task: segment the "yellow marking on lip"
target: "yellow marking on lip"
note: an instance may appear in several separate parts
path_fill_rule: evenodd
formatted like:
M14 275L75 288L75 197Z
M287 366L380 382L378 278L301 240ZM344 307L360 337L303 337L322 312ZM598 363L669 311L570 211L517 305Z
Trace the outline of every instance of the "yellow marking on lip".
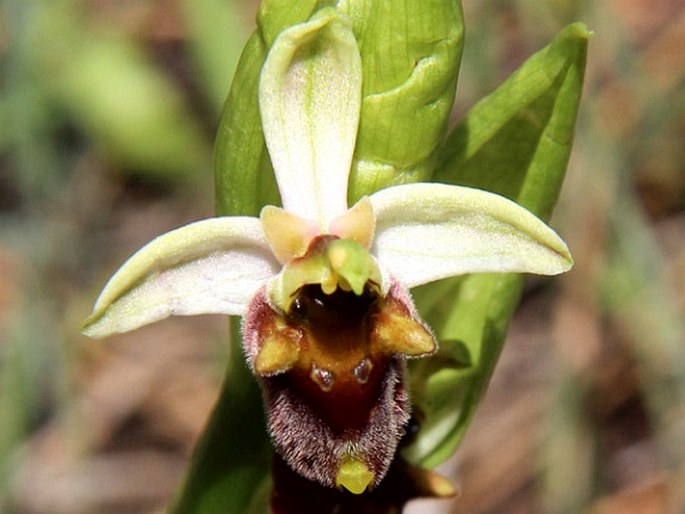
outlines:
M374 473L369 469L367 465L360 460L355 458L349 458L343 460L336 476L336 486L343 487L352 493L358 495L364 493L372 482L374 478Z

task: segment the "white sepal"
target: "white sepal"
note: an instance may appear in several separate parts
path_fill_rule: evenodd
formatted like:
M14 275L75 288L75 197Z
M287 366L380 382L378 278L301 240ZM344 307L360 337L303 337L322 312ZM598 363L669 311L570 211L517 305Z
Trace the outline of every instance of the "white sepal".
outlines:
M254 293L281 268L264 238L260 221L250 217L222 217L198 221L162 235L150 242L131 257L110 279L96 302L92 315L84 324L83 332L90 337L103 337L110 334L124 332L173 315L187 315L211 313L241 315Z
M397 186L381 190L370 197L376 217L375 240L371 251L383 266L401 283L408 288L447 277L469 273L492 272L527 272L546 275L554 275L568 270L574 263L566 245L556 233L543 222L521 206L499 195L475 189L451 185L422 183Z
M347 183L355 144L361 104L361 59L356 41L349 25L332 9L324 9L312 20L289 28L279 35L268 54L260 79L259 100L263 129L279 187L284 208L297 216L316 221L324 232L330 222L347 210Z

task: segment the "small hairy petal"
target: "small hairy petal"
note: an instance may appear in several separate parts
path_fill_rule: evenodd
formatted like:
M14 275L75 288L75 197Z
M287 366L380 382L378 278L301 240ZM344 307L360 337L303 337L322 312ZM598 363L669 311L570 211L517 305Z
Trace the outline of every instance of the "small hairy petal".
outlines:
M406 287L412 287L451 276L480 272L524 272L552 275L564 272L571 268L573 262L567 246L553 230L523 207L499 195L471 188L434 183L401 185L381 190L370 197L376 216L376 235L371 251L378 259L380 265Z
M350 239L355 241L367 249L370 247L373 240L375 221L372 205L368 197L364 197L343 214L339 216L333 221L329 227L329 232L343 239Z
M103 337L110 334L128 331L172 315L188 315L210 313L241 315L258 288L277 272L280 267L264 238L259 219L246 217L225 217L209 219L190 224L158 237L136 253L112 276L96 302L93 313L84 325L83 332L90 337Z
M319 232L319 228L315 222L303 218L275 206L265 206L260 213L260 217L265 236L275 255L281 263L285 264L294 258L303 256L308 247L310 242Z

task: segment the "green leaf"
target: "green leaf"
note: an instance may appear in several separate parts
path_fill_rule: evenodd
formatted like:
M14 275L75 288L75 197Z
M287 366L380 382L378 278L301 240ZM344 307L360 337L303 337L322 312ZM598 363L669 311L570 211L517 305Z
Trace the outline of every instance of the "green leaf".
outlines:
M494 92L479 102L454 129L440 149L436 179L453 184L461 184L497 192L516 201L544 219L548 219L559 194L570 152L576 115L582 87L588 32L583 24L573 24L562 31L549 46L534 55L513 75ZM481 399L500 354L508 325L522 290L523 278L518 275L471 275L417 288L415 297L420 310L441 340L459 341L460 359L470 362L469 367L449 376L454 395L439 395L446 379L432 385L431 376L442 369L413 369L412 383L424 380L427 387L416 396L417 411L424 414L423 427L416 442L405 451L408 458L428 466L435 466L450 456L459 444ZM444 398L438 405L430 398ZM439 358L451 357L443 353L438 354ZM463 358L464 350L468 352L468 359Z
M460 2L456 0L418 0L403 2L378 2L367 0L340 1L339 9L350 17L360 46L363 69L363 95L361 117L348 195L351 203L382 188L398 184L429 180L435 165L434 151L445 135L452 107L463 43L463 22Z
M326 2L321 2L318 0L298 0L296 3L291 0L264 0L261 5L257 17L257 22L261 36L267 47L270 48L280 33L287 28L302 22L310 18L315 11L320 7L325 7Z
M257 215L261 206L261 186L267 181L276 184L272 173L262 173L264 162L268 160L259 114L257 87L262 66L268 51L259 34L255 32L249 39L241 56L217 131L214 149L214 163L216 210L218 215Z
M415 301L424 318L433 329L440 341L459 341L458 345L450 345L428 360L439 358L447 364L424 370L411 369L412 383L424 381L426 386L414 398L418 415L423 418L420 432L415 442L405 450L404 455L412 461L428 467L436 466L451 456L461 441L478 406L499 357L511 317L518 302L523 285L523 276L515 274L478 274L465 276L418 288L414 292ZM454 367L453 360L468 363L465 367L437 379L432 375L437 375ZM426 313L423 305L432 301L441 306ZM452 390L452 395L440 393L446 389ZM448 353L450 349L457 350L456 354Z
M587 39L591 35L583 24L575 23L562 30L551 44L528 59L513 75L491 94L477 103L457 125L439 149L438 166L434 177L436 181L481 188L498 193L516 201L543 219L548 219L557 200L564 173L554 170L565 170L570 152L584 71Z

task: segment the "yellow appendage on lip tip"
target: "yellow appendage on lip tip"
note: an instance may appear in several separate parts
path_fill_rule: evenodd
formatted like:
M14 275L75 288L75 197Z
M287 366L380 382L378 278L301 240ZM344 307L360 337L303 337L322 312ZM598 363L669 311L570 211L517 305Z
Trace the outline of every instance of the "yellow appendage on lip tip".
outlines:
M367 249L372 245L375 225L375 218L372 205L368 197L364 197L347 211L332 222L329 228L331 233L343 239L350 239L355 241Z
M336 476L336 486L343 487L354 494L361 494L365 492L374 479L374 474L365 463L358 459L345 459L341 465Z

